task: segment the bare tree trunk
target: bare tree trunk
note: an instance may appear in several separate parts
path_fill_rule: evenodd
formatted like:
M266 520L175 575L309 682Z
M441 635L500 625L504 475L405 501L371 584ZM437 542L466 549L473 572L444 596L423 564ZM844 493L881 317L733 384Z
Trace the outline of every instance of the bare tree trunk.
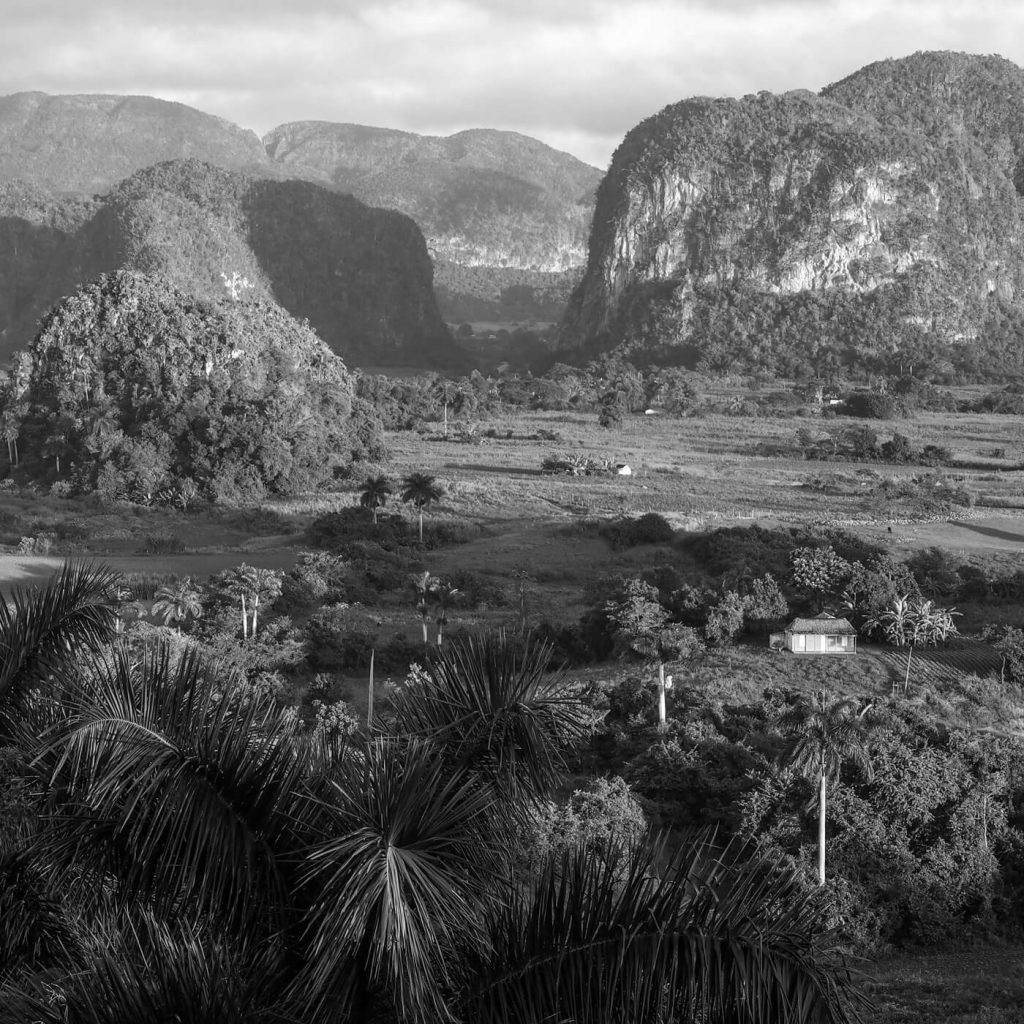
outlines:
M255 638L257 630L257 619L259 599L258 595L256 595L253 600L252 615L252 636Z
M248 639L248 618L245 595L243 593L240 597L241 605L242 622L243 632L243 639Z
M666 691L664 667L664 663L660 659L658 663L659 685L658 699L659 701L659 728L663 730L666 728L667 713L666 712Z
M421 618L423 641L425 646L429 644L428 627L428 621L426 615L422 615Z
M820 777L819 803L818 842L818 886L825 886L825 854L826 832L826 795L827 779L823 768Z
M422 546L423 540L423 510L421 505L419 512L419 541Z
M906 671L903 689L904 694L908 693L909 685L909 678L913 648L912 644L908 649L908 655Z
M367 730L372 727L374 700L374 675L375 649L371 649L371 656L369 668L368 689Z

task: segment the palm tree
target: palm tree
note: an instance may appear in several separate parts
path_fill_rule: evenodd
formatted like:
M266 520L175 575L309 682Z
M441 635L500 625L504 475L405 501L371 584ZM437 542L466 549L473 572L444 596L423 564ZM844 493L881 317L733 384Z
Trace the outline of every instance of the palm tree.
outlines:
M190 617L197 618L202 617L203 611L200 591L195 588L189 576L177 583L161 585L155 592L156 599L152 607L153 614L163 617L166 626L175 623L177 632L180 636L182 623Z
M256 586L256 570L244 563L217 575L216 579L225 589L229 595L239 600L241 611L241 620L243 640L248 639L249 631L249 616L247 601L252 599Z
M500 633L484 638L472 636L451 642L424 669L430 685L403 687L392 700L398 733L430 740L445 749L455 763L468 768L504 792L543 794L558 782L564 752L590 731L594 715L580 697L577 687L560 674L548 673L552 647L529 636L523 640Z
M843 765L848 761L854 763L869 779L872 775L872 766L867 744L870 723L865 719L871 704L862 707L855 698L830 699L828 691L824 689L810 696L802 695L799 701L780 716L779 723L795 740L789 756L793 767L818 783L818 885L825 885L826 804L828 780L837 778Z
M410 576L410 582L412 589L415 609L421 615L422 632L424 645L429 644L428 629L431 607L437 580L427 571Z
M444 629L448 621L447 611L452 605L461 593L459 589L444 581L438 581L433 588L432 592L436 606L436 615L435 619L437 627L436 640L438 647L442 646Z
M736 850L715 848L707 835L690 835L670 854L663 843L615 843L609 854L584 845L561 854L547 855L534 885L501 905L497 914L488 915L489 941L469 950L464 1019L484 1024L503 1024L507 1021L737 1021L836 1022L847 1020L846 1005L860 1002L837 946L826 941L825 907L794 872Z
M85 563L66 563L45 588L14 589L11 601L0 601L0 746L10 736L16 719L23 713L35 690L52 677L53 673L69 660L88 652L102 650L116 635L115 610L118 576L105 568Z
M419 538L421 545L423 541L423 513L425 508L442 497L444 493L443 487L438 485L434 476L420 472L412 472L404 478L402 484L403 488L401 499L403 503L411 503L416 507L419 517Z
M361 486L360 505L365 508L370 508L372 512L373 524L377 525L378 509L384 506L392 492L390 482L384 474L366 478Z
M281 594L282 588L282 573L273 570L260 568L251 568L250 575L252 586L251 594L252 598L251 614L252 618L252 636L256 637L258 612L261 601L265 601L268 606L273 604Z

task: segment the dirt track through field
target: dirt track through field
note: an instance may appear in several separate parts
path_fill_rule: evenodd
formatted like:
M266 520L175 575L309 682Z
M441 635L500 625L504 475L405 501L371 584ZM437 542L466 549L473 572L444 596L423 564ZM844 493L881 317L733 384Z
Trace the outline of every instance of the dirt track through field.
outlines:
M295 563L297 553L294 548L257 551L204 553L195 553L176 555L142 555L101 556L90 560L120 572L174 573L181 577L188 576L204 579L210 575L243 563L269 569L290 569ZM46 583L65 561L64 557L9 554L0 554L0 593L8 595L13 587Z

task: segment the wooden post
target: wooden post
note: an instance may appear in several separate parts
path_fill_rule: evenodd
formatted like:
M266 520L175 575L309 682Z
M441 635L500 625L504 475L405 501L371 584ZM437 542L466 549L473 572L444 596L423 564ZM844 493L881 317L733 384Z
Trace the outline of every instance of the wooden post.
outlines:
M666 728L667 713L666 712L666 687L664 669L664 664L660 659L658 663L659 677L659 728L663 730Z

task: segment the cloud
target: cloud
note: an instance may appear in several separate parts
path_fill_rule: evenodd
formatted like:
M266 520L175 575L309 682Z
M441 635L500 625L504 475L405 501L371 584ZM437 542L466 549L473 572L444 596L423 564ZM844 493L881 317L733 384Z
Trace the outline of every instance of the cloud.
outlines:
M1002 50L1009 59L1024 60L1024 11L1008 0L608 0L382 0L370 3L346 0L180 0L109 0L101 5L57 0L5 0L4 29L0 42L0 94L17 91L142 93L185 102L263 133L281 122L308 119L347 121L442 134L480 125L522 131L602 165L629 128L666 105L692 95L741 95L763 89L820 88L871 61L925 49Z

